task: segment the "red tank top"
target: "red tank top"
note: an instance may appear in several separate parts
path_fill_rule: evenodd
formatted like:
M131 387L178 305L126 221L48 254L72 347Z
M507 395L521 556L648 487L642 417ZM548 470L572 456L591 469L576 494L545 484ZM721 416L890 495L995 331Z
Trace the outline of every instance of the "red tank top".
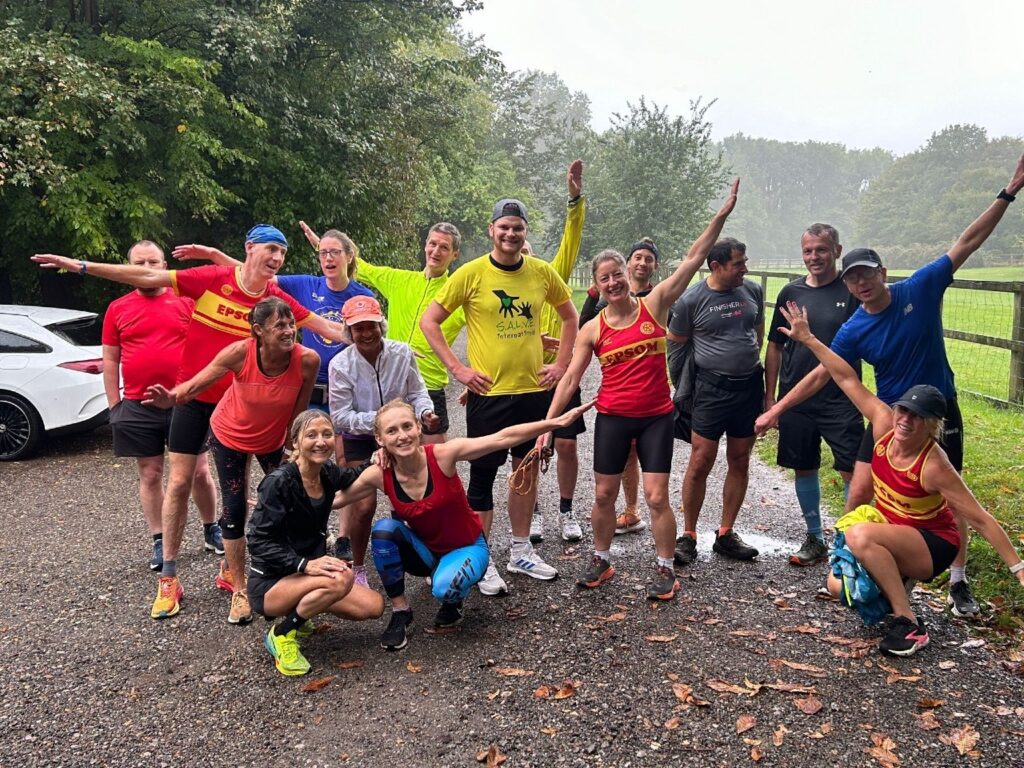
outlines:
M669 387L666 356L666 329L656 321L647 308L644 300L640 297L637 316L627 327L613 328L605 319L606 308L599 315L598 337L594 346L595 354L601 366L602 379L595 407L599 413L619 416L644 417L668 414L673 410Z
M256 339L249 339L243 366L218 404L211 418L211 428L218 441L227 447L237 451L255 454L269 453L284 446L290 421L303 382L301 358L305 347L295 343L286 371L276 376L267 376L261 371L257 362Z
M923 488L920 480L925 462L937 444L931 439L908 467L898 468L893 466L887 451L895 433L891 430L876 442L872 456L871 467L876 508L893 524L911 526L928 530L959 548L960 538L955 519L945 499L939 493L930 493Z
M447 477L439 466L434 456L434 445L425 445L424 449L426 456L430 489L422 500L403 500L398 497L393 466L383 473L384 492L394 508L394 517L405 522L432 552L443 555L461 547L472 545L483 532L481 520L478 514L470 508L462 483L458 475Z

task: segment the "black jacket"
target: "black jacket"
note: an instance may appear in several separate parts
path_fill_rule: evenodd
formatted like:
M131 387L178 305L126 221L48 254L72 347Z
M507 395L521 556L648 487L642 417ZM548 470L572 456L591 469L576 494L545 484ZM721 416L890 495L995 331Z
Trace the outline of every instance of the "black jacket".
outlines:
M306 492L297 465L292 462L286 463L265 477L258 487L258 500L247 529L247 543L253 569L267 577L279 577L302 571L308 560L323 556L326 552L327 525L331 507L330 502L337 491L349 487L369 464L365 463L357 468L339 468L332 460L321 467L320 477L327 503L315 507Z

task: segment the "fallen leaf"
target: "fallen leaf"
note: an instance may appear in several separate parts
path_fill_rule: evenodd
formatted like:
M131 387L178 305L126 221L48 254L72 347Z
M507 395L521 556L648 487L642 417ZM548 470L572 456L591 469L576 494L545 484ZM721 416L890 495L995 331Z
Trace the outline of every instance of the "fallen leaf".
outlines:
M773 659L768 663L775 669L779 669L783 666L799 671L801 671L815 677L826 677L827 671L819 666L791 661L784 659Z
M974 749L981 735L976 731L972 725L967 724L946 734L941 734L938 739L943 743L955 747L960 755L967 755Z
M748 746L759 746L764 742L760 739L756 739L744 737L743 742Z
M670 673L666 673L666 678L671 681L676 682L680 680L679 676L675 673L668 672Z
M578 684L574 681L567 680L563 684L555 693L553 697L556 700L563 700L573 696L578 686Z
M364 660L360 659L349 661L337 662L335 666L340 669L345 670L360 668L364 666Z
M534 690L534 697L540 699L545 699L549 698L551 694L551 687L547 685L543 685Z
M757 722L756 718L748 714L744 714L737 718L735 726L737 734L741 734L749 730L755 726Z
M939 729L941 726L935 717L934 712L930 710L924 712L919 714L914 712L913 716L917 727L923 730L932 730Z
M760 686L783 692L791 693L812 694L818 693L815 687L791 683L787 683L780 680L773 684L765 683Z
M738 695L742 695L753 696L756 691L716 679L705 680L705 685L713 690L722 693L730 693Z
M667 730L674 730L678 728L680 724L679 718L674 716L665 721L663 727Z
M672 642L678 638L678 632L677 634L665 635L649 635L644 637L645 641L660 643L667 643Z
M495 670L499 675L513 677L521 677L530 676L534 674L532 671L528 671L520 668L500 667L496 667Z
M733 636L742 637L757 637L759 634L751 630L741 629L732 631L729 634Z
M547 726L549 727L544 727L539 730L546 735L554 736L558 731L558 729L553 727Z
M412 661L407 661L406 668L409 672L414 674L422 672L422 666L414 664Z
M900 765L901 761L894 751L897 745L890 737L877 733L871 733L872 747L862 750L887 768L893 768Z
M710 626L716 625L722 622L722 620L717 618L708 618L703 621L703 624Z
M784 724L780 723L772 734L772 742L775 747L780 747L782 744L785 736L789 731Z
M797 626L785 627L781 629L782 632L808 634L817 634L821 632L821 629L808 624L803 624Z
M320 691L334 680L334 676L326 676L328 677L319 678L311 681L303 686L303 691L309 693Z
M772 601L775 606L781 610L793 610L790 606L788 600L782 597L778 597Z
M942 670L947 670L954 669L958 666L956 662L951 660L946 660L938 663L938 668Z
M761 503L766 506L773 507L778 506L777 502L771 499L766 496L761 496Z
M986 644L985 640L979 638L975 639L969 640L961 644L960 648L977 648L984 647Z
M480 751L476 754L476 758L477 762L486 764L486 768L495 768L506 761L507 757L499 751L496 745L492 744L488 749Z
M605 617L597 617L604 621L610 623L620 622L624 620L628 615L624 612L617 612Z
M711 706L709 702L694 696L692 687L688 685L680 683L674 683L672 686L673 694L684 704L702 707L705 706Z
M487 695L488 700L492 701L497 698L501 694L500 690L496 689L496 690L488 692Z
M762 759L764 755L763 750L756 746L751 748L750 757L753 762L758 762Z
M940 707L945 704L945 700L923 698L923 699L918 700L917 705L919 708L926 709L934 709Z
M794 705L802 712L806 715L813 715L820 711L823 705L821 700L812 695L806 698L799 698L794 700Z

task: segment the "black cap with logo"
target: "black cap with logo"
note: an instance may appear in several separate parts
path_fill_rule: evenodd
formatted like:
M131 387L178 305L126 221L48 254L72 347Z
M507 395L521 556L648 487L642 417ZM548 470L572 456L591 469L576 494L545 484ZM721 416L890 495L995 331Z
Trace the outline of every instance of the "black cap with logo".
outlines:
M515 216L527 221L527 212L525 204L516 199L502 199L495 204L491 221L492 223L500 218L508 216Z
M894 405L903 407L924 418L933 418L944 419L947 410L946 399L938 389L931 385L916 385L908 389Z
M879 268L883 266L880 256L873 249L867 248L857 248L846 254L842 259L842 263L841 276L844 276L851 269L860 266Z

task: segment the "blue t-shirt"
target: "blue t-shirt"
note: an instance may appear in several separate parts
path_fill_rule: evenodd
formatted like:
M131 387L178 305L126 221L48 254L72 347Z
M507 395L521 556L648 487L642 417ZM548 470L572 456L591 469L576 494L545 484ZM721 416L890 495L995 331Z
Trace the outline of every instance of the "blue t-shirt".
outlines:
M331 321L342 322L341 310L346 301L354 296L360 295L373 296L371 291L357 282L351 281L343 291L334 291L329 288L325 277L308 275L279 275L277 281L280 288L309 310ZM320 368L316 379L317 384L328 384L328 367L332 358L348 345L327 339L308 329L302 329L302 345L316 351L320 357Z
M943 336L941 304L944 293L953 280L953 265L947 254L914 272L910 277L889 286L891 303L884 311L870 315L862 305L838 331L831 345L832 350L852 364L861 359L874 366L878 398L891 405L913 385L929 384L938 388L946 398L955 398L954 376L947 359Z

